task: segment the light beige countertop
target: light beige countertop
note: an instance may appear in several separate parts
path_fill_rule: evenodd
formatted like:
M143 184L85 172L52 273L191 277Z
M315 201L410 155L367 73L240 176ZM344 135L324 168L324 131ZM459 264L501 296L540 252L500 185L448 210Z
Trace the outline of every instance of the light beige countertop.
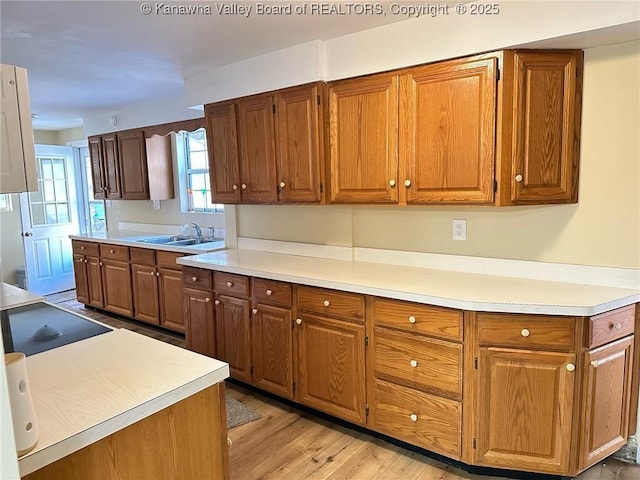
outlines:
M88 339L27 357L27 367L34 407L39 430L39 439L35 449L19 458L20 475L24 476L178 402L206 388L222 381L230 375L226 363L123 329L118 329Z
M43 297L6 283L0 283L0 310L23 306L39 302L44 301Z
M544 314L574 316L589 316L640 301L640 290L633 289L520 278L376 263L349 261L241 249L215 252L180 258L176 263L189 266L314 286L474 311Z
M176 253L195 254L220 250L225 248L225 244L224 240L204 243L198 245L182 246L178 246L140 242L139 240L147 239L157 237L168 236L164 234L145 233L138 231L116 230L117 231L98 232L86 234L77 234L68 236L72 239L104 243L133 247L176 252Z

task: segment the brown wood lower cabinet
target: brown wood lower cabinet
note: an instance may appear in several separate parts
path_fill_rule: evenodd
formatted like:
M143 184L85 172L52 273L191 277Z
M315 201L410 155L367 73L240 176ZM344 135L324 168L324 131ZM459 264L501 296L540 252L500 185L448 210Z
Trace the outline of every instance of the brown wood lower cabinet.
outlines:
M188 288L185 288L183 304L187 330L186 337L186 345L188 349L208 356L218 358L216 348L214 305L212 293Z
M159 302L159 294L157 272L155 266L140 265L132 264L131 269L133 292L133 297L135 309L134 317L139 320L152 324L159 325L160 321Z
M158 284L160 308L160 326L175 331L185 333L185 318L183 314L183 307L181 302L183 285L182 280L182 273L180 270L163 267L158 267L157 271L158 275Z
M217 358L228 363L231 376L239 380L251 383L252 377L251 348L249 306L249 300L220 295L215 299L216 331L216 342Z
M129 317L133 317L133 309L132 286L130 266L128 262L104 259L102 261L102 279L104 295L104 305L105 309L118 314Z

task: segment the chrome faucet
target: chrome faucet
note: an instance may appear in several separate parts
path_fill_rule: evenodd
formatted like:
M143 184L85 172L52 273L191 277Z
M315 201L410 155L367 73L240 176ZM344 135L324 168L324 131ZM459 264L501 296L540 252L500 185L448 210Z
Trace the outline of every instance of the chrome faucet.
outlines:
M191 226L195 229L197 237L198 238L202 238L202 231L200 227L197 223L193 222L192 222Z

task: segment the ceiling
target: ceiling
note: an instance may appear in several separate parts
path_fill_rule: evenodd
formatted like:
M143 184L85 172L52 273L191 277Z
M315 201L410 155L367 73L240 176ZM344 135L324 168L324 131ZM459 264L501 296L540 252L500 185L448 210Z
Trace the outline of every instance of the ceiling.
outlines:
M254 9L249 16L219 14L216 7L223 2L199 2L200 7L209 6L212 14L187 15L141 14L142 1L13 1L1 0L0 5L0 56L2 63L25 67L28 71L32 112L38 116L34 120L34 128L58 130L82 125L82 115L95 111L118 108L127 104L179 96L183 90L183 77L208 69L228 64L312 40L324 40L406 19L399 15L294 15L255 15L255 2L226 2L227 6L252 5ZM152 8L163 3L151 1ZM179 5L169 1L163 5Z

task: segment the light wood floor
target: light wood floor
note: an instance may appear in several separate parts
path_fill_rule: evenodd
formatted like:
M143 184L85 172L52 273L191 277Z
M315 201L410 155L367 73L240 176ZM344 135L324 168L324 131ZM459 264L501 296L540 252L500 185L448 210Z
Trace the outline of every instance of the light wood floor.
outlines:
M500 477L473 475L415 452L397 446L370 435L343 427L249 390L227 382L227 393L262 414L262 418L229 431L229 436L233 443L230 452L231 480L452 480L463 479L492 480ZM62 301L60 305L117 328L126 328L185 348L184 338L147 327L137 322L129 321L86 308L75 301ZM640 465L627 464L611 458L586 471L575 479L581 480L640 480Z

